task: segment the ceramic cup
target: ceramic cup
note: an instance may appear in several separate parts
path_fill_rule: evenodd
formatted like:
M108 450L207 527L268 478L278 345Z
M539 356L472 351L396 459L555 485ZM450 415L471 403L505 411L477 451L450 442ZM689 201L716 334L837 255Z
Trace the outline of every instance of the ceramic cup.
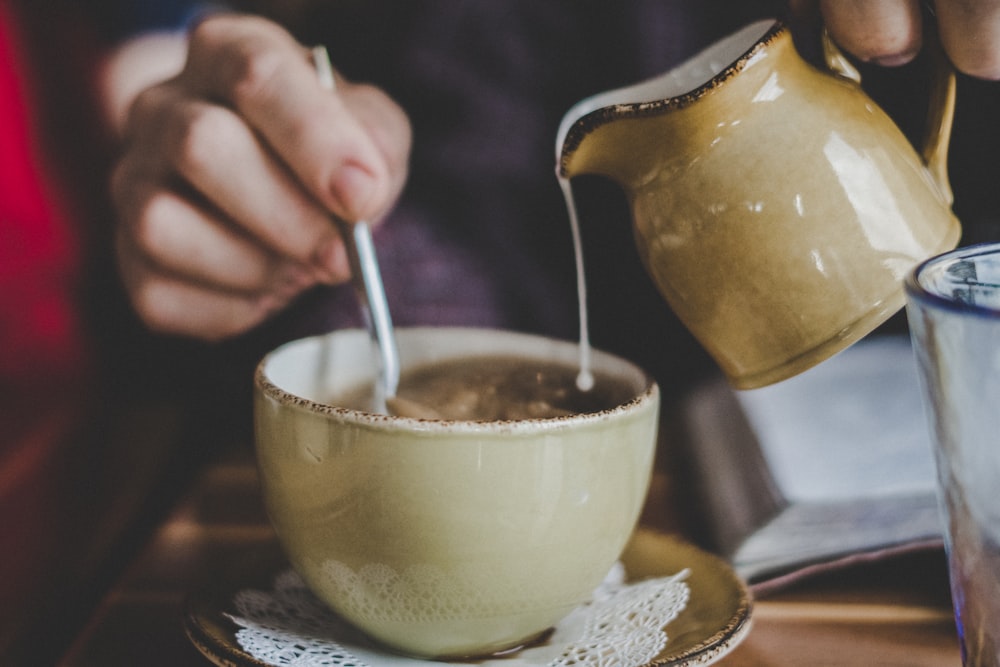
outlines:
M999 667L1000 663L1000 508L997 498L1000 487L1000 323L1000 243L963 248L936 258L918 267L907 281L907 313L924 391L939 479L939 499L943 514L953 602L965 667Z
M589 596L617 560L635 525L648 489L658 425L659 389L644 371L623 359L596 351L592 367L627 381L635 395L629 402L601 412L549 419L491 422L424 420L375 414L327 405L330 398L374 379L370 339L365 331L349 330L288 343L262 359L255 376L256 446L265 505L286 554L312 590L336 612L384 646L418 657L465 657L489 654L532 641ZM403 371L421 364L482 355L513 355L528 360L578 362L578 345L535 336L491 330L436 328L399 329L398 340Z
M919 154L889 117L861 90L859 74L827 39L827 69L816 68L799 57L787 27L771 20L745 27L658 78L583 100L565 115L557 141L558 169L565 178L587 173L605 175L621 184L631 205L635 237L642 261L671 308L714 358L735 387L747 389L779 381L804 370L863 337L904 305L903 278L918 262L956 246L961 230L950 208L952 197L945 166L954 102L954 74L944 62L936 68L925 144Z

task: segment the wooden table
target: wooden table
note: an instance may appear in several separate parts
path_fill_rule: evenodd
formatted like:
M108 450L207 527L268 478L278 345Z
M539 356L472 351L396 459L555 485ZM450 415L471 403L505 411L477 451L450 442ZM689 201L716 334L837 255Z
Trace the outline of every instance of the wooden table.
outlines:
M249 445L237 444L202 469L188 492L137 557L108 592L60 662L64 667L171 666L198 666L211 664L187 641L182 628L181 606L186 593L208 584L256 552L274 548L275 541L262 509ZM958 667L960 662L942 553L929 551L815 577L755 601L752 631L739 647L717 664L725 666L881 665ZM657 473L644 523L666 530L674 530L670 513L661 511L671 491L669 476Z

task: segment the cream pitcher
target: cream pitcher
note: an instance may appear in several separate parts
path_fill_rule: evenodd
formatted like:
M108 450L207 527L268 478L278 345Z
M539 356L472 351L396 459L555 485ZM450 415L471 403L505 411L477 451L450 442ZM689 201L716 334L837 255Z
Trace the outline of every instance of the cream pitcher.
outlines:
M952 196L945 166L954 107L955 73L943 58L935 68L925 145L919 155L891 119L861 90L859 73L824 35L825 72L809 64L796 52L788 27L776 20L753 23L658 78L584 99L566 113L557 135L557 173L563 180L585 173L605 175L622 185L631 207L635 240L646 269L675 313L716 360L735 388L755 388L793 376L861 339L904 305L903 277L917 262L956 246L961 229L951 210Z

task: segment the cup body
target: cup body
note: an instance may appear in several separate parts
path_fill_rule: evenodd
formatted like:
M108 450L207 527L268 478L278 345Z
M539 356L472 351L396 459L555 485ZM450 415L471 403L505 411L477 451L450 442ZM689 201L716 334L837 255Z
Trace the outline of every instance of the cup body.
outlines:
M370 340L366 332L353 330L293 342L271 353L260 363L255 380L256 447L266 508L288 557L314 592L344 618L381 643L400 652L421 657L462 657L490 654L532 640L587 598L621 553L635 525L648 489L658 425L659 395L657 386L641 369L622 359L597 352L593 367L629 379L635 399L605 412L552 419L499 422L435 421L378 415L328 406L331 397L374 379ZM403 370L424 363L481 355L511 354L528 359L577 362L577 345L524 334L475 329L403 328L397 332Z
M945 527L950 579L964 666L1000 666L1000 451L1000 243L963 248L922 263L907 279L907 313L924 391L939 479L939 496Z
M902 280L917 263L956 246L961 230L951 211L950 189L937 179L894 122L863 91L857 81L817 69L799 57L787 28L764 21L736 33L656 80L600 96L583 110L607 102L569 126L560 165L565 176L598 172L621 183L631 207L635 240L646 270L673 311L713 357L735 387L747 390L794 376L862 338L905 305Z

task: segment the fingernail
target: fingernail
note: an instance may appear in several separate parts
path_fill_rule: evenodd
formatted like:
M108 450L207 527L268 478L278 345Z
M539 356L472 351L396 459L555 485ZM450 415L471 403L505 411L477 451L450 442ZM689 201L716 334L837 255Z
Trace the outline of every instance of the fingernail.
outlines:
M354 163L348 163L340 168L334 180L333 188L335 196L345 209L344 213L350 222L361 219L369 213L370 201L375 192L375 178L371 172Z
M912 61L917 56L916 52L905 52L907 53L892 54L874 57L869 61L873 64L884 67L896 67L904 65Z

